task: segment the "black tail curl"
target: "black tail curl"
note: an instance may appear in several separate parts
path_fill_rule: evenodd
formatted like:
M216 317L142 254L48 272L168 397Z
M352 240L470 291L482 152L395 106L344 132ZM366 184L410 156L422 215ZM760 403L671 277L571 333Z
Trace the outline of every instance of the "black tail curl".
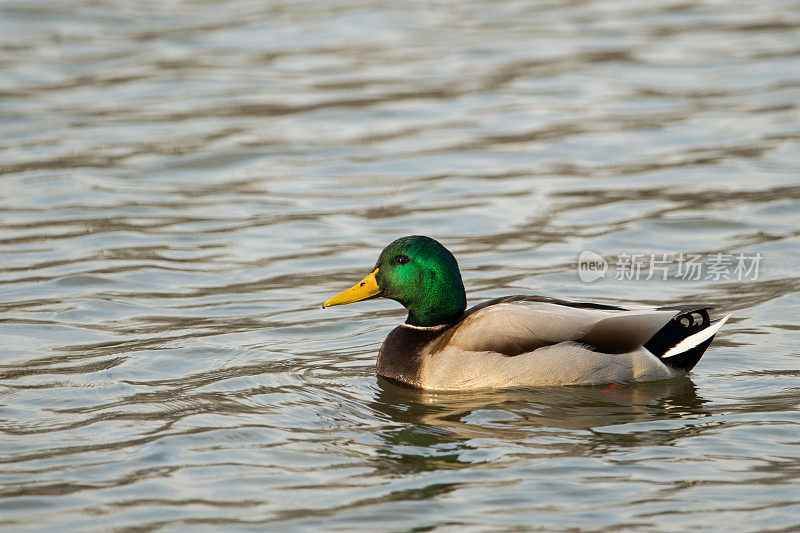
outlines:
M705 329L712 324L708 312L708 308L699 308L676 315L653 336L644 346L649 351L659 358L668 367L685 372L690 371L697 363L713 340L713 336L679 354L672 355L666 358L663 357L669 350L688 337Z

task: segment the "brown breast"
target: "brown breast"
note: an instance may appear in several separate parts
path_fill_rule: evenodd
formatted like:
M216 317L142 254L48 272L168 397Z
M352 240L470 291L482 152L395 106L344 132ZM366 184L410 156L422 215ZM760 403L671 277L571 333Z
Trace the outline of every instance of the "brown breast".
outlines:
M416 387L421 387L420 377L424 359L429 352L429 345L435 342L440 337L445 334L449 328L422 329L401 325L391 331L383 343L378 356L376 371L378 375Z

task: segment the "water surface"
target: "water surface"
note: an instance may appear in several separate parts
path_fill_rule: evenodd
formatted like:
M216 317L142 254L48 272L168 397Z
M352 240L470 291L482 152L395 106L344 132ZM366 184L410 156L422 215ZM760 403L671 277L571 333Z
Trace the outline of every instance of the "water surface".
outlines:
M0 1L0 524L10 530L129 531L209 528L268 530L514 531L519 530L792 530L800 527L800 400L798 234L800 203L800 10L796 2L483 2L149 2L72 0L67 2ZM401 389L374 376L379 343L404 316L398 304L381 300L321 311L320 302L366 275L385 243L412 232L428 234L446 243L460 261L471 304L503 294L532 293L610 303L703 301L734 315L690 378L636 385L437 394ZM616 279L614 262L621 254L763 255L758 276L746 279ZM582 250L592 250L611 262L604 280L580 282L575 261Z

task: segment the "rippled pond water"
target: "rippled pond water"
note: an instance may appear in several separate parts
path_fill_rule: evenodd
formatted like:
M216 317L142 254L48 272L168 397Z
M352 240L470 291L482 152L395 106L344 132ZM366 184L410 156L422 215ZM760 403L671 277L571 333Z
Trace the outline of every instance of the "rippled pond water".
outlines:
M0 526L13 530L177 530L222 525L229 529L446 531L523 530L795 530L800 527L800 392L798 236L800 217L800 6L796 1L706 1L440 2L90 1L38 2L0 1ZM734 315L690 377L648 384L436 394L402 389L376 378L373 365L382 339L405 315L395 302L377 301L322 311L320 302L366 275L385 243L412 232L432 235L459 257L471 304L503 294L531 293L612 303L704 301ZM698 254L707 270L714 257L762 257L757 275L719 277L623 276L621 256ZM610 261L604 279L580 281L576 258L587 249Z

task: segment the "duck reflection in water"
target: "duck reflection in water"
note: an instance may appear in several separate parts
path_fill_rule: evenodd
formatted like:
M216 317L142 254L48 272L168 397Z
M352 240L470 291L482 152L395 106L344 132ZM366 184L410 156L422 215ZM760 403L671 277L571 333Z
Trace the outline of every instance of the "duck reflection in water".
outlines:
M385 445L382 451L393 460L383 464L388 468L402 471L465 467L485 460L487 454L558 455L587 456L619 448L668 445L681 438L704 431L712 426L691 421L711 415L704 407L707 401L698 395L694 384L687 376L665 381L616 385L491 390L466 392L434 392L408 388L378 377L376 396L370 407L403 427L380 432ZM647 423L660 420L657 429ZM675 424L663 425L668 420L676 420ZM498 448L491 453L487 448Z

